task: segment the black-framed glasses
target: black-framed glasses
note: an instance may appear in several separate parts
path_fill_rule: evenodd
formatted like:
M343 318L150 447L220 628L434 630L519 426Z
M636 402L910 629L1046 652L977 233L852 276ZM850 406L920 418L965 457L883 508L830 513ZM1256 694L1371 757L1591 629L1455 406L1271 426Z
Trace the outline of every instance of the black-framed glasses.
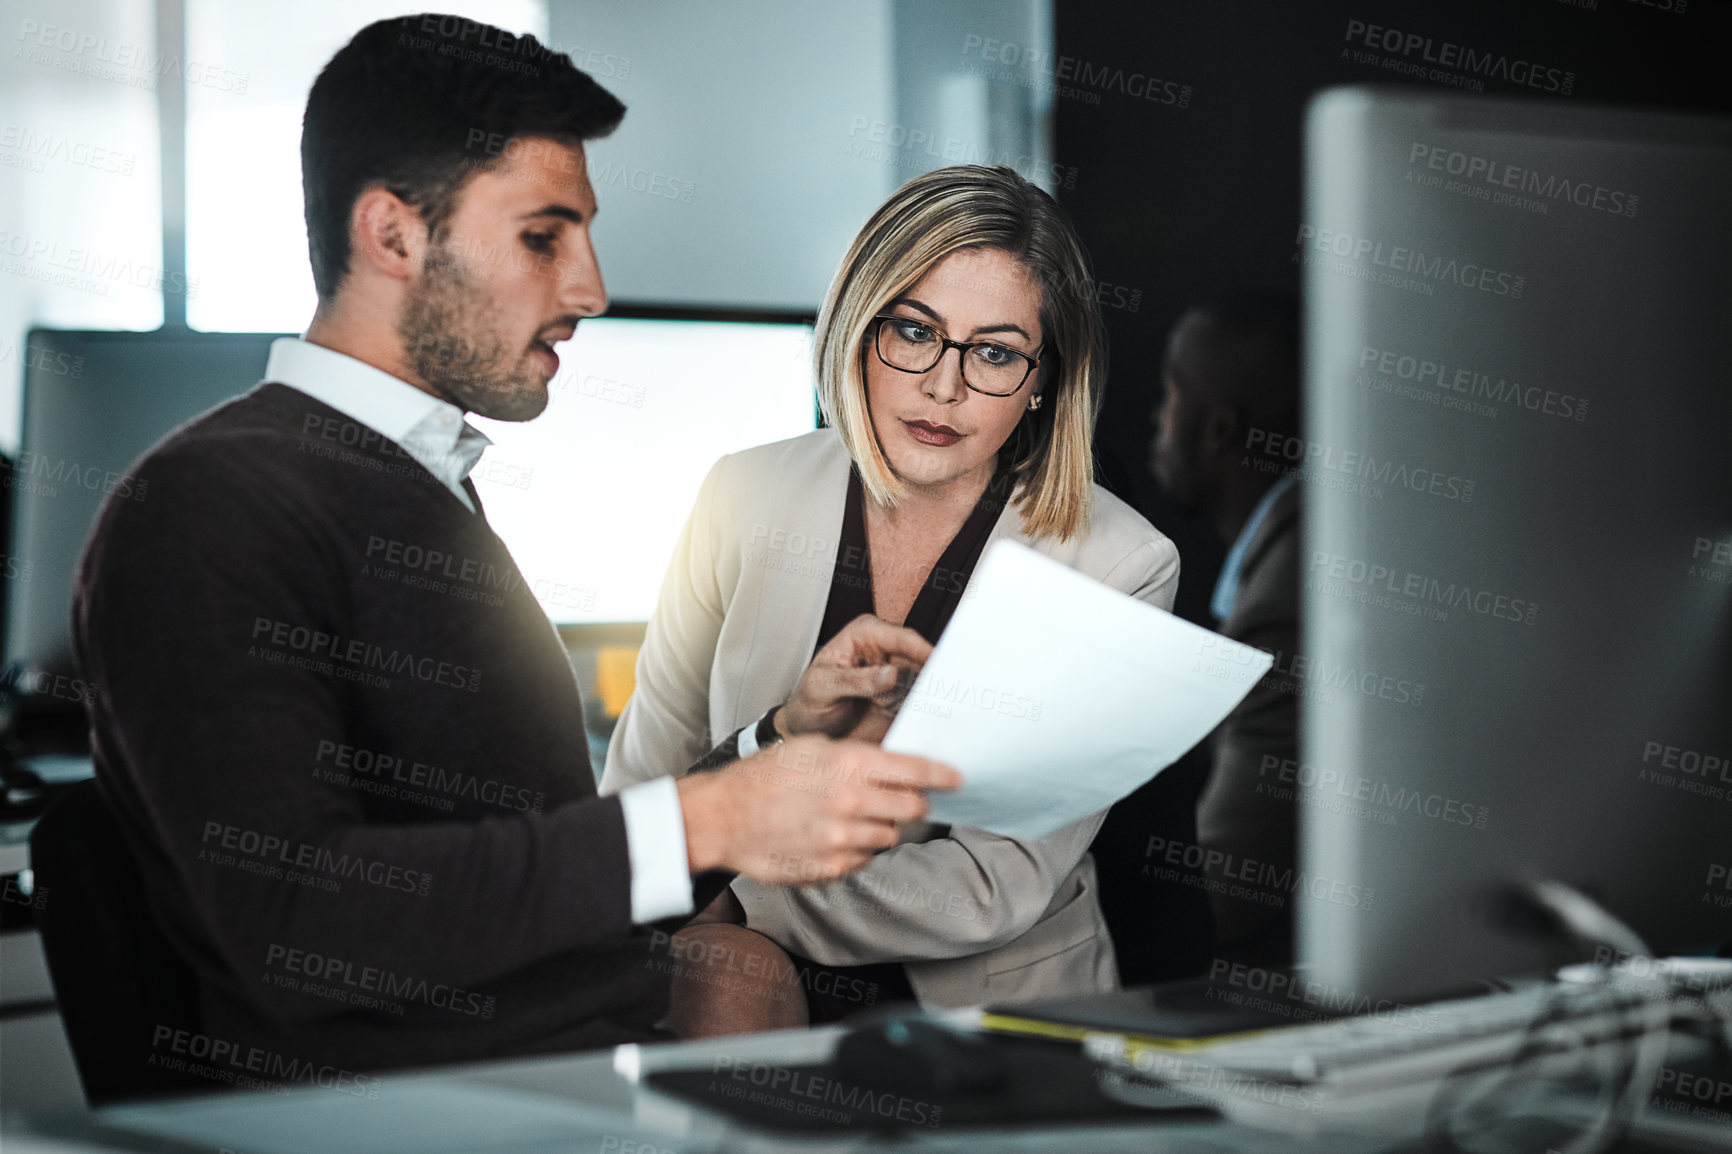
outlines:
M1041 362L1036 357L991 341L955 342L933 325L917 319L891 314L879 314L874 318L877 326L874 342L876 353L882 363L898 371L921 374L934 368L950 348L958 348L963 382L968 388L983 395L1004 397L1016 394Z

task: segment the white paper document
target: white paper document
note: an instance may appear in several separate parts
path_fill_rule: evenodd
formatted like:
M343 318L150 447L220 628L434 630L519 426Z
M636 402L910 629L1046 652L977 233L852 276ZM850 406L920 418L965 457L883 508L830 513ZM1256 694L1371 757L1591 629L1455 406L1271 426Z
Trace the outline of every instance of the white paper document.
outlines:
M1271 666L1271 656L1133 599L1016 542L999 541L987 552L962 601L882 742L886 750L920 755L955 766L966 780L960 791L932 794L929 821L974 827L1018 838L1040 838L1114 803L1175 761L1217 726Z

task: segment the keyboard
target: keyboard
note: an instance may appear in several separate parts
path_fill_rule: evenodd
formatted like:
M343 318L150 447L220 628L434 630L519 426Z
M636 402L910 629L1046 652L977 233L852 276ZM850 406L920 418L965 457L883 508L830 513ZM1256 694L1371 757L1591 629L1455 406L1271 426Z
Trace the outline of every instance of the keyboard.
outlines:
M1663 1048L1671 1014L1667 1002L1622 983L1575 984L1550 981L1475 997L1393 1008L1389 1011L1224 1037L1201 1044L1092 1032L1083 1038L1084 1051L1109 1067L1204 1097L1239 1121L1290 1126L1296 1121L1369 1121L1382 1130L1404 1113L1421 1123L1445 1082L1459 1085L1468 1078L1494 1079L1500 1071L1519 1068L1525 1080L1579 1074L1590 1055L1609 1046Z

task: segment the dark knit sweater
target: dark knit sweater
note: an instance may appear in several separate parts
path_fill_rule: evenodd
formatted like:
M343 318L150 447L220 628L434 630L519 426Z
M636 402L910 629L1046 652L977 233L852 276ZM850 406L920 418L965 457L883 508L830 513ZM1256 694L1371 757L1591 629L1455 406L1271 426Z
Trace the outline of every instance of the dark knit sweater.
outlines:
M73 626L84 673L95 685L92 738L99 783L127 834L157 917L199 977L205 1034L275 1066L304 1061L360 1070L576 1048L642 1037L665 1008L666 981L630 922L630 869L619 801L597 798L574 677L557 636L497 535L401 448L321 402L279 384L266 384L173 432L134 468L144 499L111 499L100 516L77 578Z

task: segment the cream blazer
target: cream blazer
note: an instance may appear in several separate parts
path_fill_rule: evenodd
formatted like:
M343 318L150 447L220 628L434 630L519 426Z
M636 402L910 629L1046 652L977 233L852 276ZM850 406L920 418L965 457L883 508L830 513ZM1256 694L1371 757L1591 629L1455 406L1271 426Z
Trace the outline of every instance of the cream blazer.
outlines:
M719 742L788 699L813 653L829 593L851 460L834 430L820 431L724 457L709 472L670 564L637 666L636 688L611 740L601 789L604 794L688 767ZM902 960L922 1006L945 1008L1105 992L1118 988L1116 959L1100 908L1089 847L1105 811L1036 841L1011 839L976 829L918 824L864 869L831 883L779 888L738 878L733 884L753 928L795 953L832 966ZM1127 505L1097 486L1093 492L1090 528L1067 543L1026 538L1016 506L1006 506L987 541L1014 539L1129 595L1170 611L1176 591L1180 562L1174 545Z

